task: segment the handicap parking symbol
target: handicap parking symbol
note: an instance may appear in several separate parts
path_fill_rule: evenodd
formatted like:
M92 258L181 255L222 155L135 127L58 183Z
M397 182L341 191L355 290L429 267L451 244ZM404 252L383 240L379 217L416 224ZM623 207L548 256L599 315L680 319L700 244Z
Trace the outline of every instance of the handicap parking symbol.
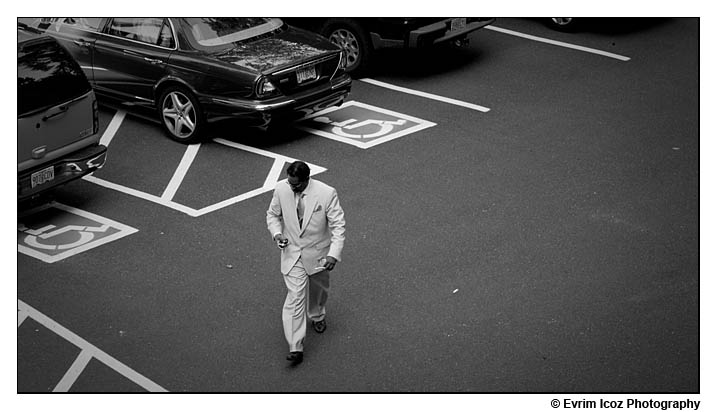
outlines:
M333 107L317 113L302 121L299 128L313 134L356 146L365 149L400 137L405 136L436 125L437 124L425 120L381 108L354 101L349 101L339 107Z
M18 219L18 251L22 253L49 263L53 263L128 235L137 232L137 229L91 213L54 202L53 202L27 216Z

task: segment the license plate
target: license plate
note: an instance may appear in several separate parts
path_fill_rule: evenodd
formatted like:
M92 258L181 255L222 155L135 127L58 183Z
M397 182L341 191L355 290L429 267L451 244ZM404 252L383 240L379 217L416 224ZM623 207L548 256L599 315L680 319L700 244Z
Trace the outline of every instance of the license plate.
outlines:
M453 32L462 30L466 28L466 18L455 18L451 20L451 25L450 32Z
M310 66L310 67L299 69L296 74L297 74L297 79L298 83L302 83L310 80L314 80L316 77L316 71L315 66Z
M31 176L31 187L34 188L37 186L53 180L54 180L54 168L55 167L51 166L44 169L34 173Z

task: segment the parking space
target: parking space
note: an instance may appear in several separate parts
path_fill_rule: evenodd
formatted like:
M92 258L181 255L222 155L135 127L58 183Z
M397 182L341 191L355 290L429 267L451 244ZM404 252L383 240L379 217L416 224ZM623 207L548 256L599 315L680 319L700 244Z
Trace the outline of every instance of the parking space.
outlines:
M309 119L303 122L301 129L310 133L366 149L391 140L417 132L436 125L434 123L403 114L353 101L349 101L341 106L325 110L312 115Z
M18 217L18 251L41 260L47 263L52 263L105 244L136 232L136 229L85 211L56 203L50 203Z
M655 38L668 38L683 45L670 49L676 61L697 59L697 21L675 18L625 33L597 32L553 35L539 23L524 19L502 19L473 35L470 48L428 51L418 55L381 56L372 78L354 79L349 101L313 115L283 130L255 134L231 124L217 128L203 143L187 145L168 140L159 126L124 108L106 107L100 111L100 127L109 152L106 166L89 177L58 189L53 203L18 217L18 391L361 392L590 392L594 391L695 392L698 388L697 293L698 67L662 67L665 55ZM299 370L285 369L280 314L284 292L277 257L263 218L273 189L284 177L287 164L298 158L310 163L311 175L336 187L348 219L346 255L333 276L328 332L308 337L306 361ZM663 104L668 98L685 102L677 109Z
M139 392L143 391L166 392L163 388L129 368L22 301L18 300L18 340L23 343L18 350L18 370L33 370L34 374L22 374L18 382L18 390L25 392L66 392L70 391L87 392ZM42 381L31 378L33 375L43 377Z
M151 161L157 155L149 151L139 151L128 157L136 161L117 172L113 170L100 173L84 178L89 182L174 209L196 217L272 190L278 181L285 164L295 160L292 158L223 139L214 139L207 142L185 146L169 143L173 150L184 149L184 155L172 158L177 163L165 159L161 162ZM118 143L115 139L113 148L117 146L120 153L128 146L133 147L136 142ZM327 169L312 164L313 175L320 173ZM144 183L143 175L150 175L149 181L155 185L151 189ZM155 173L154 168L162 170Z

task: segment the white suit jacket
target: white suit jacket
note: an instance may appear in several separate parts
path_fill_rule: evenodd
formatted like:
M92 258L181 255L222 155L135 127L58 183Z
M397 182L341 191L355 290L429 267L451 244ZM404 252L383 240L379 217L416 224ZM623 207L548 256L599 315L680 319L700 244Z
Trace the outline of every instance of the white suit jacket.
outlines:
M345 222L343 209L340 204L336 190L332 187L324 183L310 178L309 184L304 191L304 208L303 225L300 230L296 209L295 195L286 180L281 182L276 186L266 217L268 229L271 236L281 233L288 238L289 243L281 252L281 272L286 276L300 257L307 273L311 275L320 271L314 269L319 266L318 260L323 257L331 256L340 261L344 242Z

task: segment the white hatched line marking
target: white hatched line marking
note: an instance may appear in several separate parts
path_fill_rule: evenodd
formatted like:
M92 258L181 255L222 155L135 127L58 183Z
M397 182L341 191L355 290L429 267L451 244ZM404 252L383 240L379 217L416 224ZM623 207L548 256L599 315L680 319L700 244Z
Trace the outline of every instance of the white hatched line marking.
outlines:
M18 298L18 308L21 312L25 312L34 320L82 350L81 354L75 361L71 367L72 373L68 372L60 383L66 386L69 382L68 390L74 380L72 376L78 369L81 372L80 368L85 360L84 356L94 357L106 365L145 389L151 392L167 392L167 390L148 379L72 332L48 317L22 301Z
M367 83L401 92L418 96L464 107L482 112L487 112L491 110L486 107L475 104L462 101L446 97L410 89L367 78L358 79Z
M612 53L586 47L539 37L518 32L490 25L484 27L487 29L535 41L541 42L558 46L577 50L600 55L623 61L629 61L631 57L628 57Z
M173 198L187 173L197 154L201 145L202 144L194 144L188 146L182 159L173 177L161 197L164 200L169 201Z
M117 110L110 123L100 139L100 144L104 145L108 147L110 143L123 121L126 114L125 110Z

